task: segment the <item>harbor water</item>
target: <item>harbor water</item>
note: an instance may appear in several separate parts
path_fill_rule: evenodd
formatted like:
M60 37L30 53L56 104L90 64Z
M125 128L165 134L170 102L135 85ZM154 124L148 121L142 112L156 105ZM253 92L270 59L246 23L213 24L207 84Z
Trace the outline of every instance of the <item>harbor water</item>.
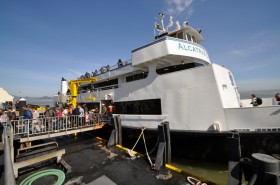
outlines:
M172 159L172 163L171 164L176 167L181 169L184 173L191 175L189 176L194 176L202 180L204 179L219 185L227 185L228 183L228 174L227 163L213 162L201 160L188 159L184 158L174 158L176 159Z

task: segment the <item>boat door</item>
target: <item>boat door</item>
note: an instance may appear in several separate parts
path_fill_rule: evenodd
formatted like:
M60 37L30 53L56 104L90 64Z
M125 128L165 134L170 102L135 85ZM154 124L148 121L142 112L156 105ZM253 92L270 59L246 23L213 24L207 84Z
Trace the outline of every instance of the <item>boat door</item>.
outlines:
M113 110L113 105L112 107L113 103L112 100L101 100L100 107L101 114L106 115L111 114Z

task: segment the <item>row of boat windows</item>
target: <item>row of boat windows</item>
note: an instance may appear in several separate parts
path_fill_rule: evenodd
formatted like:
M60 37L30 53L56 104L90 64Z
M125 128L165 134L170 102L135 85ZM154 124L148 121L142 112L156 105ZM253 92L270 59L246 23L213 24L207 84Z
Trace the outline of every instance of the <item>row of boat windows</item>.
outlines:
M86 86L80 87L79 91L86 91L91 90L89 91L94 91L94 89L105 90L116 88L118 88L118 79L111 79L106 81L93 84L90 84ZM162 68L156 70L157 74L161 75L164 74L170 73L187 69L203 66L203 64L197 63L193 62L195 63L189 63L171 66L166 67ZM147 77L148 76L148 72L140 72L140 73L129 76L126 77L126 82L130 82L143 79Z
M169 36L172 37L177 38L190 41L196 43L197 43L197 41L195 37L190 35L190 34L182 32L178 32L180 33L175 33Z
M174 72L183 70L192 68L196 67L203 66L203 64L197 63L193 62L195 63L189 63L177 65L165 67L165 68L158 69L156 70L157 74L161 74L159 75L164 74Z
M161 107L161 103L160 99L150 99L148 100L126 101L122 102L116 102L112 103L111 100L108 100L102 101L102 105L106 106L104 107L113 106L111 114L122 114L141 115L161 115L162 113ZM98 103L86 103L87 106L89 110L98 108L101 105ZM101 112L101 114L103 110L100 108Z
M145 115L160 115L162 114L161 107L161 103L160 99L152 99L148 100L139 100L135 101L119 102L114 102L113 107L114 105L113 114L126 114Z

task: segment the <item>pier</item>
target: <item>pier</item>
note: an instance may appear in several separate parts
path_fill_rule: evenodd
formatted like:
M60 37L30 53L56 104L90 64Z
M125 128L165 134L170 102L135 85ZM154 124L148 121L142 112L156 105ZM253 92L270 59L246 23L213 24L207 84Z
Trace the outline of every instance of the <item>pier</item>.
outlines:
M117 118L114 118L114 125L117 125L111 134L115 139L116 129L118 138L117 140L110 138L111 142L95 136L93 131L99 129L111 121L109 117L103 117L96 114L89 124L84 123L82 119L77 116L68 117L64 119L50 118L40 118L40 129L36 129L31 120L25 120L21 119L13 121L6 126L4 130L4 151L5 155L0 154L1 165L5 166L0 181L1 184L19 184L24 182L30 178L34 180L33 184L54 184L62 175L64 180L64 184L103 184L101 185L128 184L186 184L188 180L185 174L181 173L174 167L166 163L166 160L171 160L167 145L166 147L167 139L166 133L168 126L164 123L158 127L162 137L156 158L157 159L153 159L155 166L151 167L146 156L136 152L134 157L129 156L126 148L119 145L121 140L121 126L120 122L116 123ZM47 174L44 178L40 178L42 172ZM14 146L17 142L21 146Z
M121 184L125 185L132 184L181 184L204 183L209 185L214 183L204 179L198 180L194 178L195 174L189 174L171 165L169 126L167 122L158 125L159 143L156 155L151 160L149 154L141 154L129 149L122 146L122 134L121 121L119 117L110 118L101 116L96 113L94 121L86 124L78 116L68 117L64 119L50 118L40 118L40 129L36 130L34 126L28 122L32 120L15 120L8 124L4 131L4 153L0 153L0 165L4 166L0 180L0 184L19 184L25 181L31 176L31 179L38 178L31 184L54 184L56 180L63 176L63 182L68 185L73 184L82 184L86 185L97 184L108 185ZM241 183L241 167L244 172L246 182L274 182L271 184L279 184L279 160L273 157L261 154L252 154L253 162L249 163L244 159L240 159L240 145L238 133L233 133L234 135L229 138L229 145L233 147L229 159L229 174L228 183L233 185ZM112 120L113 129L108 141L98 137L94 131L100 129ZM40 176L43 172L48 173L42 179ZM253 171L251 168L258 165L257 171ZM139 137L140 139L145 129L143 128ZM31 145L22 145L13 146L17 143ZM128 152L129 151L133 152L133 156ZM264 173L266 178L262 178Z

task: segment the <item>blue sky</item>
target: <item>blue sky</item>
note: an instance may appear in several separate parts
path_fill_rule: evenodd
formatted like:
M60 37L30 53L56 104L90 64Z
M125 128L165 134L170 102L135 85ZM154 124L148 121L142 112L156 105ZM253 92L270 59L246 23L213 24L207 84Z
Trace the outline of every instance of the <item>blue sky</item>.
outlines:
M0 86L7 90L11 95L30 96L51 96L59 90L61 77L68 79L74 79L88 71L92 71L108 64L113 66L119 58L123 60L130 59L132 50L151 41L154 37L154 17L158 16L158 12L163 12L167 18L171 15L181 23L187 19L192 27L202 29L202 34L205 40L201 43L208 51L211 61L229 68L233 73L236 81L241 91L252 90L280 89L280 74L279 70L280 58L280 10L280 0L265 1L257 0L237 0L233 1L217 0L213 1L207 0L145 0L137 1L125 0L121 1L107 0L98 1L92 0L50 0L46 1L32 0L18 0L14 1L2 0L0 4Z

